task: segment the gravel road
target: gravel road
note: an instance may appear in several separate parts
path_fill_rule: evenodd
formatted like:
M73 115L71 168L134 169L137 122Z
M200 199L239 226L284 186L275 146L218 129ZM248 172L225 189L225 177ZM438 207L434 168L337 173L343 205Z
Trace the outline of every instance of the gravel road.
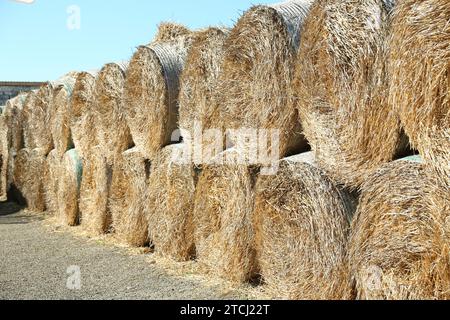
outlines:
M105 299L245 299L249 297L246 289L236 288L219 281L211 281L199 275L174 275L156 263L149 262L150 254L132 255L124 248L106 245L76 236L66 232L52 232L48 227L43 215L32 214L11 203L0 203L0 299L87 299L92 300Z

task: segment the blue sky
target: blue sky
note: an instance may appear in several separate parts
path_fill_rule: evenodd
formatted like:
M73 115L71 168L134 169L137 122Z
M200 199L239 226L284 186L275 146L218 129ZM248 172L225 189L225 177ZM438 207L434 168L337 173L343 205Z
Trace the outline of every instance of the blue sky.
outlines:
M242 13L252 5L270 3L278 1L256 0L252 1L244 0L116 0L35 0L33 4L23 4L10 0L0 0L0 81L42 81L55 79L72 70L86 70L97 69L107 62L129 59L138 45L148 43L154 35L158 24L162 21L179 22L193 29L213 25L232 26Z

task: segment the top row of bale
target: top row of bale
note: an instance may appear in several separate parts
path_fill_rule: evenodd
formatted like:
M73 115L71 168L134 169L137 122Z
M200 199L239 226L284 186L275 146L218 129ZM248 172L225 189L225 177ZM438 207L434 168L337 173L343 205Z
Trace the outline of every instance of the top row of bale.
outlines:
M331 177L351 188L358 189L369 174L381 165L409 152L410 147L417 148L444 178L449 178L448 159L438 151L448 149L448 103L443 79L448 48L435 46L447 24L445 1L425 1L420 4L408 0L398 2L381 0L349 1L319 0L296 0L274 5L255 6L244 14L233 29L214 28L193 32L181 26L164 23L152 43L139 47L129 62L108 64L97 73L70 73L57 81L49 83L28 95L24 104L24 145L28 148L38 148L47 153L55 146L60 155L74 145L72 139L83 149L76 127L69 134L69 125L62 125L84 115L80 108L85 95L83 82L99 78L93 91L105 93L98 95L94 110L102 121L99 127L108 128L114 124L118 130L109 138L106 130L96 138L110 143L108 159L132 145L138 146L147 158L153 158L158 150L171 143L173 131L180 128L186 142L192 142L195 124L200 123L203 130L212 128L225 130L247 128L280 130L279 158L312 148L320 165ZM62 102L73 94L74 100L68 111ZM409 18L419 12L431 12L429 8L434 8L433 15L419 15L416 20ZM236 144L236 137L228 135L228 146ZM416 89L405 97L405 86ZM430 78L423 82L417 71ZM103 96L116 99L103 100ZM53 124L44 127L40 123Z

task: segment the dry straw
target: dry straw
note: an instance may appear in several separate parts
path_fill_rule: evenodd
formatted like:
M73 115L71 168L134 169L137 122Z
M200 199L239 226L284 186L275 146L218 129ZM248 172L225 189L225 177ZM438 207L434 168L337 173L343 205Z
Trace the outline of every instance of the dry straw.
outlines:
M67 79L75 77L75 72L71 72L54 81L45 83L36 93L30 103L27 103L27 124L29 145L24 145L28 148L36 148L41 150L46 155L54 148L51 128L51 124L55 114L55 106L53 102L55 95L64 84L67 83Z
M97 72L81 72L77 77L69 104L70 130L71 128L72 138L75 148L83 159L88 157L90 149L97 145L94 118L94 112L92 111L95 87L95 81Z
M449 248L450 230L448 222L448 212L430 210L427 199L431 196L428 191L431 181L427 179L423 165L415 159L405 159L385 165L373 174L363 185L361 198L357 213L353 222L349 248L350 264L359 299L450 299L450 263Z
M206 134L208 129L213 129L217 128L220 120L219 112L217 103L212 102L218 84L217 81L220 74L222 62L225 53L224 46L229 33L227 29L213 28L209 28L196 34L191 48L186 59L186 64L180 82L179 111L179 125L182 132L184 143L188 144L194 152L194 136L202 134L202 143L207 146L214 142L209 142ZM202 151L202 155L207 159L215 154L206 155L206 150Z
M22 93L16 97L8 101L7 101L5 109L4 114L7 119L7 124L10 130L9 135L9 145L10 149L17 151L24 147L23 140L23 108L27 95L26 93Z
M390 41L389 67L390 83L390 104L399 113L402 124L414 147L419 150L427 164L432 168L439 179L441 185L450 195L450 77L449 73L450 49L450 2L445 0L428 0L420 1L406 0L399 2L394 11L392 33Z
M28 149L32 149L36 147L35 141L33 139L33 130L31 125L32 119L32 112L35 107L36 102L37 90L33 90L27 94L24 102L22 115L23 117L22 122L23 120L23 147Z
M112 221L108 203L111 187L113 167L115 160L132 145L132 140L123 115L123 101L122 97L125 80L125 74L128 64L127 62L106 64L97 75L94 86L93 98L87 95L92 94L90 85L92 85L90 75L84 74L84 79L78 79L79 90L86 89L85 93L78 90L76 99L80 99L77 105L72 105L73 119L72 123L78 126L79 133L84 134L88 132L92 134L91 138L87 139L80 136L81 148L80 154L83 160L83 169L79 205L81 225L92 235L99 235L110 231Z
M144 210L144 205L146 200L147 188L147 180L150 168L150 162L144 157L142 152L137 148L133 148L123 153L116 160L113 169L111 187L109 195L109 207L112 219L112 228L117 237L123 242L131 246L137 247L141 247L148 244L148 229L147 220Z
M7 185L7 190L9 190L11 185L13 182L15 159L18 151L24 147L23 138L23 128L24 124L23 117L23 108L27 95L28 94L22 93L16 97L8 101L7 101L5 109L4 114L8 128L8 154Z
M53 99L54 89L53 83L49 82L44 85L37 91L34 105L30 113L29 123L29 128L31 131L31 140L33 141L32 146L35 148L41 149L46 154L50 152L53 148L53 142L50 125L53 112L51 112L51 104Z
M17 200L25 200L25 188L26 172L28 159L29 157L30 149L23 149L19 150L16 156L15 163L14 173L13 178L13 184L18 194L14 196L18 198Z
M162 22L158 27L158 31L155 37L152 41L152 43L167 42L174 41L178 41L177 40L187 36L190 36L191 32L189 29L182 25L170 22Z
M166 147L160 151L155 159L152 163L151 173L149 178L148 197L145 203L146 205L145 210L147 214L150 238L157 254L179 261L186 261L192 258L195 252L194 247L194 234L193 213L195 190L196 173L193 165L190 161L186 161L187 147L185 144L177 144Z
M60 179L59 175L61 171L60 167L61 165L61 159L55 149L49 153L46 159L45 179L45 183L44 187L46 208L48 213L56 216L58 213L58 192Z
M157 152L172 141L172 135L178 126L178 109L179 79L192 38L191 32L182 26L169 24L163 24L155 40L149 45L139 47L131 59L127 74L124 96L125 104L125 115L135 143L149 159L153 159Z
M77 225L80 219L78 201L79 201L80 189L83 170L81 159L78 153L75 149L73 149L66 152L59 167L58 175L59 183L57 191L57 201L59 217L61 218L61 222L66 225L73 226Z
M27 206L30 211L41 212L45 211L46 208L45 203L45 194L44 190L45 176L46 156L44 150L40 149L22 149L17 153L14 177L16 187L25 201Z
M347 270L346 256L351 217L355 208L355 199L339 187L317 167L313 154L310 152L281 160L278 172L274 175L259 177L257 184L254 216L256 235L256 246L260 271L268 293L275 298L288 299L348 299L352 297L351 283Z
M279 130L280 136L279 152L281 156L294 153L307 147L303 138L296 111L291 102L289 91L293 77L293 65L299 42L299 36L303 22L308 13L309 8L312 1L306 0L297 1L289 1L274 5L254 6L242 16L232 30L225 44L225 53L215 100L219 105L224 129L249 128Z
M81 225L85 231L91 235L96 236L103 234L109 231L111 226L111 217L108 208L108 196L111 183L111 173L110 166L108 166L106 157L102 149L98 147L92 147L90 153L83 161L83 168L79 202L80 218Z
M9 150L9 143L8 139L9 133L9 127L7 121L7 117L2 113L0 116L0 202L3 202L7 200L8 184L8 172Z
M246 165L241 165L236 159L240 158L239 150L229 149L216 157L214 164L205 167L200 175L196 188L194 214L194 220L195 232L194 236L198 261L208 269L210 273L234 282L243 282L251 279L255 271L255 253L253 248L254 234L252 223L252 215L254 199L254 182L256 173Z
M387 101L388 89L386 75L385 41L389 28L390 12L386 3L380 0L317 0L312 7L309 15L304 24L296 67L296 74L293 88L304 132L314 151L318 163L332 178L352 188L359 187L367 175L384 163L391 161L401 151L408 145L402 138L398 116L389 107Z
M98 74L95 84L95 91L94 104L91 109L94 114L94 123L98 144L105 154L108 165L112 165L115 158L128 149L133 144L129 130L124 117L124 102L122 98L125 81L125 73L128 66L128 62L121 62L119 63L110 63L105 65Z
M60 157L62 157L66 151L73 147L73 144L69 121L70 121L69 105L70 101L78 74L74 72L61 80L54 90L54 94L50 110L51 112L50 119L51 133L52 135L54 148Z

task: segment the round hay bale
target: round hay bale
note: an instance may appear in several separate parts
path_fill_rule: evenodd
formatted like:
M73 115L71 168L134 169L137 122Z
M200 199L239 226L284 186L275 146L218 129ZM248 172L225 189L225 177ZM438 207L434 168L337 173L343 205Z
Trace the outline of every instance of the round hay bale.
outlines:
M59 175L61 171L60 167L62 160L55 149L49 153L46 159L46 163L45 189L45 201L47 210L50 214L57 215L59 206L58 205L58 191L60 187L60 179Z
M296 71L293 90L304 132L315 154L317 162L333 179L352 188L358 188L372 171L395 158L398 153L407 148L407 143L402 137L398 116L388 106L387 101L388 89L386 71L385 44L386 35L389 31L389 8L383 0L319 0L314 3L303 27L299 52L296 64Z
M149 159L153 159L159 150L171 143L173 132L177 129L178 113L179 78L183 69L185 60L192 38L190 33L164 42L154 42L147 46L139 47L131 60L127 73L124 94L126 119L135 143Z
M54 87L55 83L49 82L42 86L36 93L34 103L28 119L28 124L32 143L30 144L35 148L41 149L47 155L53 148L53 139L51 133L51 126L50 126L53 114L52 105L54 94Z
M0 202L7 201L8 183L8 172L9 150L9 144L8 140L9 134L9 127L7 121L7 117L2 113L0 116Z
M24 198L27 206L30 211L39 212L44 212L46 208L45 205L44 186L46 157L45 150L39 149L22 149L17 154L15 170L15 184L22 197Z
M163 148L152 163L152 168L148 184L148 198L145 203L146 207L145 211L148 218L148 227L150 238L157 254L178 261L188 261L195 255L193 214L194 204L196 172L192 163L188 161L184 161L187 150L186 144L177 144Z
M148 244L148 225L144 210L145 197L147 193L147 181L149 169L149 162L138 148L133 148L123 153L120 157L116 159L113 169L112 179L109 204L112 220L112 228L114 232L120 240L129 245L135 247L142 247Z
M6 118L7 125L9 129L8 132L8 149L9 147L8 156L7 183L7 190L9 190L13 182L15 159L17 153L20 149L24 148L23 135L23 127L24 123L23 116L23 108L27 95L28 94L22 93L16 97L8 101L7 101L4 114Z
M393 13L392 34L389 45L390 49L389 57L390 93L389 101L392 108L398 111L402 124L414 148L419 150L425 161L435 172L442 186L450 195L450 57L450 26L449 22L450 10L450 2L443 0L426 0L420 2L409 0L399 2Z
M57 80L48 82L41 86L39 90L36 91L34 95L27 95L31 99L25 103L27 127L26 137L24 132L25 143L25 147L41 149L46 155L54 148L53 139L51 130L51 126L55 113L53 101L55 95L63 85L69 81L67 79L74 78L76 73L70 72Z
M74 147L73 144L69 120L70 122L70 108L69 104L74 88L78 73L72 73L71 76L66 76L56 88L55 87L51 110L52 113L51 118L51 132L53 140L54 148L60 157L63 157L65 152Z
M213 99L221 69L222 61L225 54L225 42L229 34L229 30L217 28L209 28L196 34L191 48L186 59L186 63L180 81L179 108L179 124L183 138L183 142L189 146L195 152L199 152L196 149L197 136L201 134L203 146L201 150L201 159L193 159L198 164L204 163L217 154L208 154L206 148L210 147L206 135L206 130L211 129L216 129L216 126L219 121L219 112L217 104L213 102ZM220 149L223 151L223 145Z
M244 282L251 279L255 272L255 254L253 246L254 234L252 223L252 215L254 199L254 188L255 172L247 166L235 161L239 156L239 150L229 149L218 156L214 159L216 164L205 166L200 175L196 188L194 212L194 235L197 258L200 264L206 266L210 273L234 282Z
M25 101L27 97L27 93L21 93L16 97L8 101L7 101L4 114L7 119L8 127L10 128L9 141L9 145L10 149L17 151L24 147L23 140L23 116L22 114Z
M294 107L288 92L293 78L293 65L299 42L299 34L312 1L306 0L295 0L272 5L266 5L254 6L243 15L232 30L225 44L225 54L215 100L220 105L222 126L218 128L229 129L249 128L256 129L279 130L279 146L269 146L281 157L306 149L307 145L302 135L297 113ZM231 136L230 141L235 144L235 138Z
M260 271L268 293L276 298L286 299L329 300L351 299L351 283L348 275L346 256L351 217L354 211L354 199L345 191L340 188L318 168L312 152L281 159L278 172L274 175L259 177L256 186L256 195L254 215L257 254Z
M18 151L16 157L15 161L15 165L13 179L13 184L19 195L15 195L18 200L25 200L24 196L25 192L25 180L28 158L29 160L30 149L25 148Z
M427 187L430 183L427 179L423 165L415 159L405 159L388 164L380 168L364 183L358 209L352 227L349 248L349 256L351 271L354 278L358 299L387 299L391 300L418 299L450 299L450 257L449 250L450 228L446 221L449 211L430 211L427 202Z
M36 146L35 142L33 138L33 130L31 122L32 120L32 112L35 107L36 103L37 95L38 90L34 90L27 93L23 108L23 138L24 148L31 149L35 148Z
M125 81L125 73L128 66L128 62L122 62L118 63L110 63L105 65L98 74L95 84L95 90L94 105L91 110L94 112L94 126L96 126L98 144L103 150L106 156L107 164L112 165L114 158L118 156L123 152L129 149L133 143L129 130L124 117L124 102L122 98Z
M98 72L80 72L75 83L71 99L69 105L70 127L75 148L83 159L87 158L90 149L98 144L95 131L94 114L92 111L95 88L95 80Z
M58 190L57 191L57 200L59 216L64 224L70 226L78 225L80 219L78 203L79 199L81 182L83 173L83 168L81 159L78 153L75 149L73 149L66 152L63 158L60 166L59 177L60 181Z
M108 208L108 198L111 182L111 170L103 150L98 147L94 147L87 158L83 159L83 163L82 179L80 189L80 198L79 202L80 220L82 228L91 235L96 236L109 232L111 225L111 217Z

